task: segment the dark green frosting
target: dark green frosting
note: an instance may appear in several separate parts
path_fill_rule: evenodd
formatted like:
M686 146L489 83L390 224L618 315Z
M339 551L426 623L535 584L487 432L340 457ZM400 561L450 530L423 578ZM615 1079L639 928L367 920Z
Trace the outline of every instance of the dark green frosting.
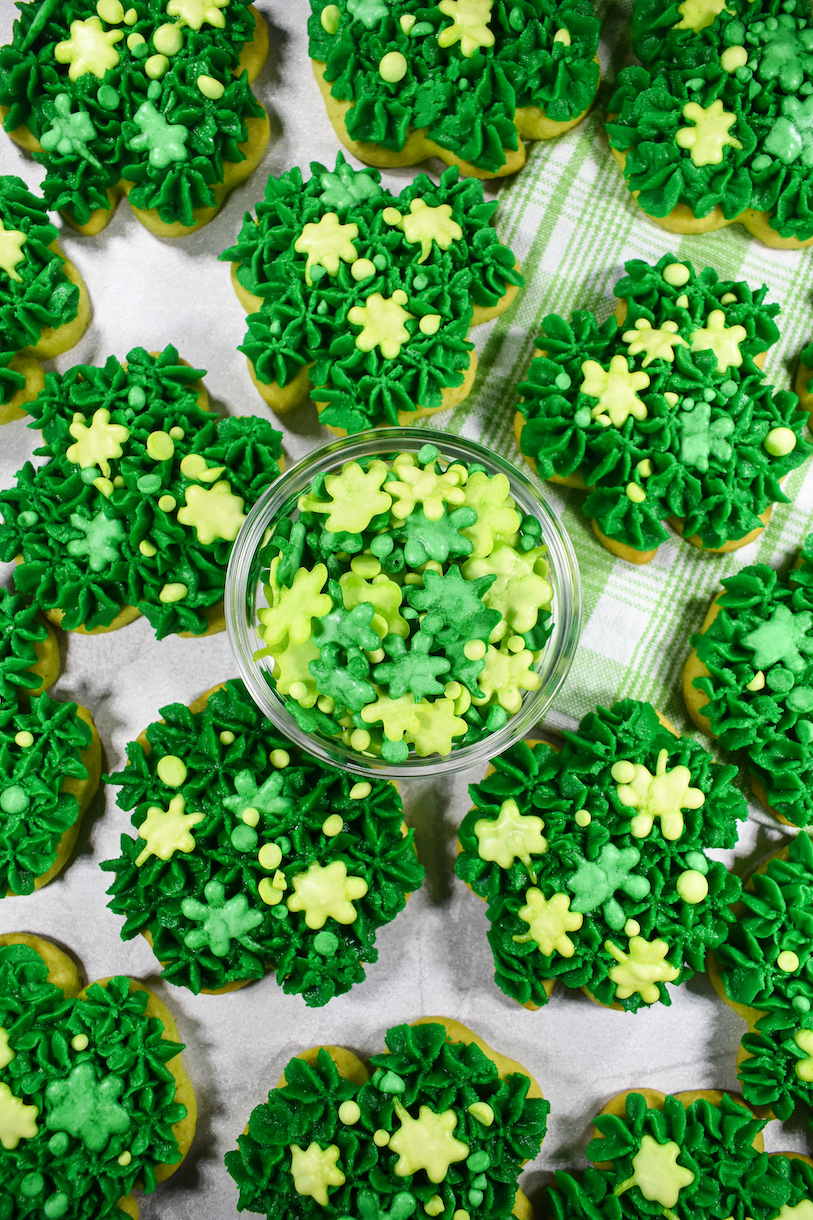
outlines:
M196 526L178 520L193 498L222 494L225 483L231 496L243 501L244 514L278 475L281 436L269 423L254 416L221 418L198 407L194 385L204 372L181 364L176 349L170 345L156 358L139 348L128 353L126 371L113 356L101 367L79 364L63 375L48 373L44 390L28 408L46 443L35 454L49 459L36 469L29 462L18 472L16 486L0 494L0 558L8 561L22 553L23 563L14 571L16 587L44 607L65 609L64 628L107 626L125 605L135 606L149 619L159 639L180 630L200 635L207 627L206 613L221 601L231 540L223 535L203 542ZM109 425L119 429L121 456L86 468L67 456L77 442L75 413L92 429L100 411L109 413ZM193 453L206 460L208 480L181 473L181 461ZM152 449L151 433L168 433L172 427L184 431L161 450ZM232 541L240 514L236 501L232 503ZM187 588L185 596L170 602L173 586ZM176 507L161 507L168 495ZM222 470L213 480L212 469Z
M45 628L36 621L37 607L27 605L20 595L0 590L0 899L10 890L19 895L33 893L35 881L54 864L62 835L74 825L81 811L75 795L59 791L64 778L86 779L89 773L80 756L92 741L91 728L79 717L75 703L57 703L44 693L29 700L26 693L40 682L29 670L37 659L34 645L45 638ZM15 738L25 732L33 738L31 745L20 745Z
M379 423L398 424L398 412L440 406L443 389L462 384L474 345L467 340L474 305L494 307L512 285L523 283L512 252L501 244L491 222L497 202L485 202L481 182L460 180L456 169L445 170L438 185L421 173L396 196L379 186L380 174L372 169L353 171L339 152L334 172L312 162L312 175L305 184L297 166L268 180L264 200L257 203L256 218L247 212L237 243L219 257L237 264L237 279L244 289L264 299L259 311L248 316L248 332L241 349L253 364L259 382L287 386L304 365L315 362L310 374L320 401L329 404L320 416L324 423L353 432ZM358 237L352 240L359 259L371 260L373 272L357 281L344 261L333 276L316 264L307 272L307 255L293 250L306 224L318 224L327 213L335 213L343 225L357 225ZM400 290L406 293L409 337L397 357L384 357L379 346L366 353L355 345L361 326L348 320L348 313L377 293L389 299ZM421 243L407 242L402 230L384 220L386 208L409 215L411 201L421 199L429 207L449 205L452 220L463 232L444 250L433 240L425 259ZM440 318L438 329L430 335L419 331L419 320L426 315Z
M9 1149L0 1144L0 1214L11 1220L40 1216L90 1220L121 1216L117 1201L128 1194L136 1183L151 1192L156 1186L155 1168L177 1162L181 1156L172 1126L186 1116L186 1108L175 1100L176 1080L167 1065L184 1047L163 1037L163 1022L143 1015L149 998L145 991L129 991L129 979L120 976L89 988L85 999L72 999L47 979L48 967L32 947L17 944L0 948L0 1028L5 1029L13 1059L0 1070L0 1088L36 1110L37 1133ZM92 1122L78 1105L70 1119L69 1107L83 1095L89 1101ZM84 1034L86 1049L76 1050L71 1041ZM131 1153L127 1164L118 1162L124 1151Z
M696 217L704 217L718 204L727 220L750 208L768 213L767 221L780 237L806 240L813 236L813 211L809 202L810 98L813 87L813 22L806 0L732 0L703 30L677 29L683 17L676 3L664 5L657 0L634 0L632 41L643 65L623 69L608 109L615 116L608 124L611 146L628 154L624 174L630 190L638 193L638 202L651 216L666 217L678 204L686 204ZM725 145L720 163L694 165L689 149L677 145L677 131L692 126L682 111L690 102L707 109L719 102L726 114L735 116L728 133L742 146ZM721 56L731 46L745 46L748 63L728 72L721 65Z
M355 778L299 753L263 718L239 681L229 681L196 715L179 703L161 709L163 720L148 726L149 754L136 742L128 746L128 767L107 780L122 787L117 800L123 809L134 809L133 825L140 828L152 807L167 810L173 798L183 796L186 812L206 815L192 829L194 850L177 850L167 861L154 856L138 864L146 840L121 836L122 857L102 864L104 870L116 873L109 908L127 917L121 934L125 940L149 931L166 980L198 992L203 988L215 990L232 981L258 979L272 966L285 992L303 994L307 1005L320 1006L365 978L363 963L376 961L375 933L404 907L407 894L421 885L424 871L415 858L412 830L402 836L403 808L396 789L383 780L370 780L370 794L353 798ZM354 901L356 919L345 925L328 916L320 931L307 927L305 911L289 910L286 900L296 891L292 880L316 864L325 867L340 861L349 876L364 879L368 892ZM224 946L188 944L187 939L201 928L201 910L190 916L183 907L190 900L215 910L224 900L236 914L233 933ZM166 754L184 762L187 779L171 788L158 777L159 762ZM284 874L284 898L269 906L261 896L260 882ZM258 853L264 844L277 844L281 859L268 869L259 862ZM241 819L244 808L257 808L260 818L255 831ZM344 823L338 834L327 835L322 827L335 814ZM278 769L269 759L273 751L284 751L290 763Z
M784 577L766 564L750 565L722 581L725 590L719 599L720 610L713 624L691 641L710 676L696 679L695 684L710 700L701 708L724 749L745 751L748 769L764 784L769 805L795 826L808 826L813 819L813 581L813 533L803 543L801 564ZM765 682L757 690L747 688L761 672Z
M769 1105L776 1116L787 1120L798 1104L808 1115L813 1105L813 1083L797 1073L797 1065L803 1065L811 1055L794 1039L804 1029L803 1044L809 1037L813 1051L813 874L813 844L804 832L792 839L785 854L771 857L764 871L755 873L742 894L738 913L727 943L715 950L728 999L762 1011L755 1030L743 1036L743 1046L750 1055L738 1065L745 1098L754 1105ZM780 963L796 968L785 970Z
M599 69L595 62L600 26L589 0L520 0L519 4L498 0L491 6L488 27L494 43L464 57L459 40L446 47L439 45L438 35L452 23L435 3L417 8L407 0L378 5L339 0L340 17L336 34L328 34L320 21L326 0L312 0L312 15L308 23L310 58L323 63L333 98L356 102L344 119L352 140L371 142L396 152L402 150L412 128L425 129L428 138L480 169L497 173L506 162L504 150L518 149L515 109L535 105L553 122L567 122L588 108L598 87ZM383 80L378 67L383 57L393 51L404 55L408 65L406 75L395 84ZM570 33L570 45L553 38L562 27ZM407 15L416 19L406 34L399 21Z
M226 1153L226 1166L241 1191L238 1207L277 1220L354 1217L402 1218L424 1215L424 1206L436 1196L442 1201L441 1220L451 1220L454 1211L464 1208L474 1220L508 1220L513 1208L521 1163L536 1156L545 1133L549 1103L541 1098L528 1098L529 1077L513 1072L501 1080L495 1063L474 1043L448 1042L444 1025L396 1026L385 1035L389 1053L371 1058L372 1078L360 1086L340 1076L327 1050L322 1048L313 1067L293 1058L285 1068L286 1086L270 1090L268 1100L253 1110L246 1133L238 1137L238 1150ZM373 1142L375 1131L398 1132L402 1126L395 1107L402 1107L415 1119L425 1106L434 1116L452 1111L457 1119L451 1134L470 1149L467 1157L451 1164L442 1182L430 1182L424 1168L403 1176L395 1172L396 1150ZM329 1190L326 1206L296 1191L291 1170L291 1144L306 1149L315 1141L322 1150L336 1146L345 1183ZM340 1121L339 1108L346 1101L356 1102L361 1117L353 1124ZM493 1121L487 1127L469 1110L479 1102L492 1109Z
M682 1220L746 1220L774 1220L784 1206L792 1208L809 1199L813 1185L813 1169L805 1160L757 1151L752 1143L766 1123L725 1093L717 1105L704 1098L693 1101L686 1109L678 1098L666 1095L662 1109L648 1106L642 1093L628 1094L623 1115L600 1114L594 1122L604 1138L595 1138L587 1145L587 1158L599 1163L610 1161L608 1168L588 1167L580 1181L568 1174L559 1172L547 1198L552 1220L596 1220L600 1216L610 1220L634 1220L666 1214ZM683 1181L689 1173L694 1179L680 1187L676 1203L666 1210L659 1200L647 1198L634 1180L634 1160L646 1139L659 1145L676 1144L663 1159L668 1163L672 1153Z
M123 9L136 11L134 24L102 23L102 30L124 34L113 46L119 61L100 76L88 70L72 82L68 64L56 61L55 46L69 39L71 22L98 19L94 0L34 0L20 4L11 44L0 48L0 104L10 108L3 125L9 133L26 126L48 151L33 155L48 171L42 187L49 207L64 210L79 226L87 223L93 210L110 208L106 192L124 179L136 184L128 197L135 207L155 208L164 223L195 224L193 209L217 203L212 186L223 180L224 163L245 160L239 144L247 139L246 118L264 113L251 93L246 73L233 77L243 46L254 37L254 21L246 0L232 0L221 10L222 28L204 21L199 30L182 26L183 43L160 80L150 80L144 66L157 52L152 40L157 28L173 21L154 0L126 0ZM196 81L203 74L225 85L221 98L214 100L203 95ZM128 48L128 38L141 35L140 47Z
M494 772L469 789L475 806L461 824L456 872L488 904L489 940L494 955L497 985L520 1003L546 1004L545 979L557 979L570 988L586 987L603 1004L617 1003L630 1012L649 1006L640 992L621 997L610 974L617 961L607 947L609 941L626 954L630 949L626 924L631 918L640 926L639 937L669 946L663 960L678 973L669 981L677 985L704 969L706 952L724 940L733 917L728 906L740 895L740 882L724 865L705 856L708 848L733 847L737 838L736 822L747 817L746 804L734 785L735 767L718 765L694 739L675 736L661 726L651 705L628 699L584 717L575 733L566 733L562 752L520 743L493 760ZM691 787L705 794L700 808L683 808L683 828L675 839L666 839L659 819L643 838L631 834L631 819L639 810L622 804L612 769L621 759L645 766L654 777L664 749L666 771L688 767ZM482 856L476 828L498 823L506 802L514 801L521 816L542 819L545 850L536 849L505 867ZM529 924L518 913L528 901L529 886L539 890L547 901L560 894L570 898L570 910L582 914L581 926L568 932L573 953L547 952L528 936ZM709 891L701 901L685 902L678 892L678 879L688 871L704 875ZM669 1005L669 991L660 982L658 1000Z
M68 279L63 258L49 247L58 239L58 230L49 222L46 202L30 192L19 177L8 175L0 177L0 222L4 230L25 234L25 242L21 244L22 259L13 267L15 278L0 267L0 405L8 402L25 383L25 376L8 366L22 348L36 346L45 327L57 328L77 317L80 289Z
M699 536L705 548L718 548L764 525L759 516L773 502L788 503L779 481L804 462L812 449L802 434L807 418L795 394L772 390L753 360L779 338L774 319L779 307L765 302L766 286L754 291L745 282L721 281L709 266L697 273L687 259L678 263L689 271L685 284L668 284L663 272L678 259L666 254L653 267L638 259L626 263L627 275L616 284L616 295L628 303L627 315L620 327L613 316L600 326L592 312L576 310L569 323L556 314L545 317L537 346L546 353L532 360L526 381L519 385L519 408L527 421L521 433L520 450L536 462L540 477L569 476L578 471L591 491L582 507L607 537L636 550L651 550L669 538L663 524L670 516L682 520L685 537ZM619 427L596 419L599 397L582 392L587 360L595 362L606 372L615 358L624 358L629 370L650 379L636 394L646 408L643 420L630 413ZM718 371L718 358L713 350L691 350L692 337L716 311L723 311L725 329L740 327L747 333L739 345L743 363ZM673 361L640 350L629 356L634 340L623 340L640 322L656 330L670 323L685 343L673 346ZM796 438L794 450L782 456L772 456L763 445L768 432L778 427L791 428ZM650 463L652 474L643 473L641 463ZM666 394L676 394L678 401L671 406Z

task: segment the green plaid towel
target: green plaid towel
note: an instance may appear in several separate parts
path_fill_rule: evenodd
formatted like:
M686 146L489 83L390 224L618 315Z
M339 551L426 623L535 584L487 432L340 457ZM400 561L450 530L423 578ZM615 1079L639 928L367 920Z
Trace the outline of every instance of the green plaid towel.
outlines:
M613 288L629 258L654 262L668 251L691 260L696 269L710 264L722 277L769 285L769 300L780 303L780 341L767 355L764 372L776 389L791 388L801 349L813 339L813 250L779 251L760 245L738 224L707 235L684 237L669 233L647 219L631 198L603 130L607 103L617 71L630 61L630 2L597 5L603 24L601 51L603 81L595 107L581 125L558 140L534 145L526 167L500 193L496 227L521 261L527 287L490 333L482 351L474 393L452 413L428 425L473 437L523 466L513 433L517 383L524 379L543 317L550 312L568 317L577 308L592 309L602 322L615 308ZM698 631L721 578L748 564L763 562L788 570L813 523L813 463L808 463L789 477L784 488L791 504L776 506L767 530L751 545L726 555L704 553L677 538L661 546L652 563L638 568L612 556L596 539L580 507L585 494L548 484L545 489L573 542L581 571L584 623L575 663L546 720L551 727L570 727L588 710L626 695L651 701L684 733L691 729L680 691L680 677L694 631Z

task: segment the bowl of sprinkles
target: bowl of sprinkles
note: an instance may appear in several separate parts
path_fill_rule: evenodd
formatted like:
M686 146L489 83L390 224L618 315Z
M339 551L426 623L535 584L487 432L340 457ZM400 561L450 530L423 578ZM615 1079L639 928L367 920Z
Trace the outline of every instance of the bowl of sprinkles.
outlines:
M282 476L255 504L234 544L227 575L225 601L228 636L243 680L254 701L276 726L311 754L361 774L384 773L393 778L461 770L485 760L525 736L550 705L570 669L580 633L581 601L578 567L570 541L541 491L505 459L469 440L425 429L387 428L358 434L321 447Z

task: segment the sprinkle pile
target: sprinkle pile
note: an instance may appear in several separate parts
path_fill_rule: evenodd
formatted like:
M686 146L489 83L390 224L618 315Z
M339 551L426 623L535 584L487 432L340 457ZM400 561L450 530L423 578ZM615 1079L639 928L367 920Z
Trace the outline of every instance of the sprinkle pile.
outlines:
M288 515L278 517L260 557L268 606L258 612L265 646L256 656L273 660L273 683L302 730L338 738L356 751L401 764L413 750L420 758L474 743L502 726L520 708L524 693L542 685L536 668L552 628L552 594L539 519L519 513L505 474L490 475L479 463L445 462L434 444L426 444L416 453L346 462L339 473L318 476Z

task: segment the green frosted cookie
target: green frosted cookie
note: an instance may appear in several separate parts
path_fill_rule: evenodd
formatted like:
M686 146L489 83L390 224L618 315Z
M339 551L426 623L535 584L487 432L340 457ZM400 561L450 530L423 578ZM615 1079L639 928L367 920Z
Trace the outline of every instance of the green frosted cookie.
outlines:
M43 187L47 203L85 233L98 233L111 219L118 196L126 193L138 219L159 236L179 236L210 221L230 190L256 167L269 136L268 118L249 88L268 51L265 21L245 0L43 0L21 2L10 45L0 48L0 98L6 132L47 169Z
M765 564L751 565L722 580L723 592L715 599L701 633L691 638L695 649L684 670L684 694L688 710L700 728L714 735L726 750L743 750L756 794L779 818L802 828L813 822L813 583L813 533L803 543L800 564L784 576Z
M31 935L0 936L0 1213L8 1220L62 1220L111 1220L122 1217L121 1201L129 1217L138 1214L132 1188L138 1187L150 1192L176 1169L190 1146L195 1128L195 1097L182 1066L176 1028L168 1010L150 991L120 975L82 990L75 963L51 943Z
M148 935L168 981L198 991L228 989L263 976L270 967L287 993L303 994L307 1005L320 1006L364 979L364 963L377 961L376 932L404 907L407 895L422 884L423 869L416 860L412 830L404 833L402 804L395 786L381 780L357 782L350 776L300 753L263 718L239 681L230 681L196 711L176 703L161 710L162 720L146 728L147 751L139 741L128 746L128 767L107 780L121 786L118 805L132 810L136 837L121 836L122 857L102 863L103 870L115 873L109 908L127 917L121 936Z
M29 462L18 472L16 485L0 494L0 560L23 558L14 575L16 585L67 629L110 630L144 613L160 638L175 632L198 634L222 628L222 597L230 548L250 506L279 474L280 436L266 421L253 417L219 418L203 408L209 400L198 382L204 372L184 365L171 345L156 357L139 348L128 353L126 369L113 356L101 367L80 364L62 375L48 373L45 388L29 409L46 442L36 453L49 460L35 469Z
M493 772L470 790L475 806L461 823L456 873L487 905L498 986L521 1004L536 1008L546 1003L554 979L571 988L583 988L599 1002L635 1012L657 1002L671 1003L666 983L678 985L704 969L706 952L724 940L733 917L728 907L741 893L738 878L706 854L709 848L732 847L737 839L736 822L748 816L745 802L733 784L736 768L717 764L691 737L678 737L663 727L650 704L626 700L585 716L558 753L542 742L533 749L521 742L493 760Z
M743 891L728 941L715 950L723 996L749 1023L749 1031L743 1036L738 1071L746 1101L755 1106L768 1106L776 1117L787 1120L798 1106L810 1121L813 1110L813 917L813 845L807 834L801 833L754 874Z
M307 182L296 167L268 180L264 199L257 204L256 217L247 213L236 244L219 257L232 263L236 292L250 314L243 346L255 385L267 403L279 414L295 408L312 391L322 422L338 432L353 432L378 424L408 424L426 413L458 404L470 391L477 362L468 328L505 311L523 280L512 252L502 244L491 224L496 203L485 201L480 183L458 180L457 169L445 171L438 185L422 173L396 195L382 187L374 170L353 170L338 153L334 172L314 162Z
M635 0L633 7L633 45L642 65L623 68L609 106L608 132L611 148L624 169L625 181L646 213L672 232L702 234L738 220L768 246L794 248L813 242L813 212L810 201L813 105L813 20L808 0L687 0L665 4L660 0Z
M600 25L589 0L533 0L511 5L491 0L441 0L418 9L407 0L337 0L311 0L312 15L308 21L309 48L314 70L339 139L360 159L379 166L410 165L434 155L472 175L489 178L515 172L525 163L524 139L548 138L569 129L583 117L592 102L600 80L596 57Z
M615 1096L595 1119L596 1137L587 1145L587 1158L594 1162L579 1179L560 1171L546 1197L547 1212L553 1220L639 1220L651 1217L692 1217L696 1220L726 1220L731 1217L750 1217L754 1220L801 1220L809 1213L813 1176L813 1162L797 1154L765 1153L762 1132L767 1120L757 1119L738 1097L714 1091L688 1092L670 1096L649 1088Z
M51 631L41 622L36 605L27 605L21 596L0 589L0 896L29 894L46 884L62 869L75 845L83 815L97 789L100 775L100 741L89 712L72 702L61 703L51 699L44 689L56 678L59 668L58 647Z
M509 1220L516 1201L518 1215L530 1215L530 1204L516 1189L521 1164L536 1156L545 1133L549 1104L519 1064L500 1056L456 1020L391 1028L385 1037L389 1053L371 1058L372 1074L355 1055L338 1047L320 1047L288 1062L283 1081L253 1112L236 1150L226 1154L226 1166L240 1189L238 1208L279 1220L406 1220L426 1215L441 1220Z
M767 287L753 290L743 282L721 281L709 266L698 272L687 262L665 254L655 266L633 259L614 289L620 302L616 314L601 325L589 311L576 311L569 322L557 315L546 316L526 382L521 383L517 431L520 449L543 478L589 490L583 508L604 546L634 563L647 563L669 536L663 525L669 522L696 545L708 550L730 550L749 542L765 525L773 502L788 503L780 482L805 461L812 449L801 433L807 420L795 394L773 390L759 372L765 351L780 337L774 319L779 307L765 302Z

